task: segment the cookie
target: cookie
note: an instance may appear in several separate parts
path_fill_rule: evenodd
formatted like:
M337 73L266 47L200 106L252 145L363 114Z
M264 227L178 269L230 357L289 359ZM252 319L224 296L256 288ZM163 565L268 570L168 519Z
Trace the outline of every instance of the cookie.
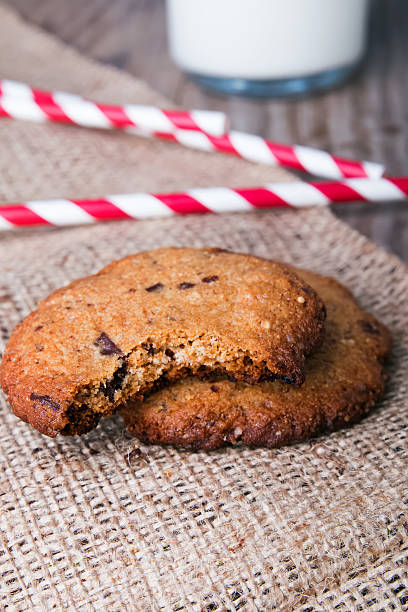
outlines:
M350 292L335 280L297 269L298 274L317 291L326 304L327 314L325 337L321 345L306 362L306 382L299 389L277 382L263 382L254 386L226 380L202 381L192 377L151 394L144 402L126 408L120 412L130 432L144 442L172 444L191 449L214 449L227 444L241 443L251 446L277 447L312 437L323 432L329 432L358 421L370 410L383 391L385 379L383 361L391 346L390 335L384 326L358 306Z
M249 255L232 253L219 249L165 248L130 256L109 265L95 275L74 282L50 295L15 330L6 349L1 368L1 381L16 415L47 435L83 433L95 426L101 417L113 414L123 402L143 395L154 386L166 380L175 380L192 374L202 376L215 373L251 383L264 379L280 378L295 385L303 382L305 357L320 339L324 324L324 305L313 289L286 266Z

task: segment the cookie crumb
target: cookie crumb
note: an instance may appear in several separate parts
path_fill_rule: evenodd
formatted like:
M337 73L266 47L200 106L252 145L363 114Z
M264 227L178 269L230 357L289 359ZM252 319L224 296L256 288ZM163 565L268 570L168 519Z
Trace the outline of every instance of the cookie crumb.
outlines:
M140 448L136 447L131 451L128 454L124 455L124 459L129 463L133 460L132 459L140 458L147 463L150 463L150 459L145 453L144 454Z
M139 457L142 455L142 452L140 448L134 448L128 455L128 459L130 460L134 458Z

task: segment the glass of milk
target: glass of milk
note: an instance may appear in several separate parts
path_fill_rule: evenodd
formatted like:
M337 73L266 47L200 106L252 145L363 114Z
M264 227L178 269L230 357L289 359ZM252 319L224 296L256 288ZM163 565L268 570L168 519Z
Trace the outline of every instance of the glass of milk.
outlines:
M329 88L344 81L357 67L365 52L367 27L370 0L167 0L167 22L170 51L175 62L199 84L230 94L256 96L281 96L296 95Z

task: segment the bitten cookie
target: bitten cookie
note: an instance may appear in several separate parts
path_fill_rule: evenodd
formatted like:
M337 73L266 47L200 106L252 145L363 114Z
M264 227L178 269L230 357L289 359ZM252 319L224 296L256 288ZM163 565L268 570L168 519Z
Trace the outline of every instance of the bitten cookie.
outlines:
M321 338L325 314L324 305L313 289L286 266L249 255L232 253L217 249L165 248L130 256L109 265L96 275L81 279L51 294L14 330L4 355L1 371L1 381L16 415L47 435L84 433L94 427L102 416L110 416L128 398L141 397L156 384L193 374L203 376L214 373L253 383L263 379L279 378L297 385L303 382L305 357Z
M263 382L254 386L222 380L211 382L189 378L152 394L143 402L124 409L121 413L130 432L144 442L172 444L191 449L212 449L229 444L243 443L250 446L277 447L312 437L322 432L327 432L358 421L371 409L384 388L385 376L382 362L392 345L388 330L372 316L361 309L347 289L334 280L305 271L297 270L298 274L317 291L326 304L327 316L325 337L321 346L306 362L306 381L299 389L277 382Z

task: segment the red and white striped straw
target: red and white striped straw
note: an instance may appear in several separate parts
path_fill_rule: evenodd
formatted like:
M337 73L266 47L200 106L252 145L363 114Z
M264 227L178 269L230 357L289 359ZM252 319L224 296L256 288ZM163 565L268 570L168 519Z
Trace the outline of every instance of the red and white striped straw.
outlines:
M176 193L149 194L144 193L113 195L98 199L33 201L0 206L0 230L10 230L17 227L41 225L61 226L82 224L119 219L138 219L179 214L241 212L258 208L324 206L332 203L358 201L373 202L396 200L406 200L408 196L408 177L386 178L376 179L348 179L341 181L310 183L302 182L276 183L260 187L242 188L228 188L224 187L191 189L184 192Z
M33 88L23 83L4 79L0 81L0 116L37 121L52 121L69 123L86 127L110 129L115 128L124 129L133 127L150 132L167 134L176 130L180 131L187 130L193 133L202 131L214 136L219 136L225 133L227 121L224 113L216 111L198 110L167 110L152 106L129 104L120 106L114 105L100 104L86 99L78 95L55 91L49 92Z
M0 116L37 121L59 121L87 127L106 128L118 128L143 136L164 138L185 146L207 151L215 151L228 153L253 162L284 166L314 175L337 180L344 178L379 178L384 174L384 168L381 164L365 161L352 160L332 155L324 151L297 145L292 146L276 143L258 136L236 131L224 133L225 123L223 114L210 111L165 111L152 107L142 107L135 105L113 106L96 103L75 95L58 92L44 92L14 81L0 80Z
M278 166L283 166L317 176L339 180L343 178L380 178L384 173L384 166L374 162L353 160L336 156L324 151L299 145L288 145L276 143L259 136L237 131L233 131L217 137L202 132L176 131L165 138L192 148L208 151L218 151L231 154L250 161Z

